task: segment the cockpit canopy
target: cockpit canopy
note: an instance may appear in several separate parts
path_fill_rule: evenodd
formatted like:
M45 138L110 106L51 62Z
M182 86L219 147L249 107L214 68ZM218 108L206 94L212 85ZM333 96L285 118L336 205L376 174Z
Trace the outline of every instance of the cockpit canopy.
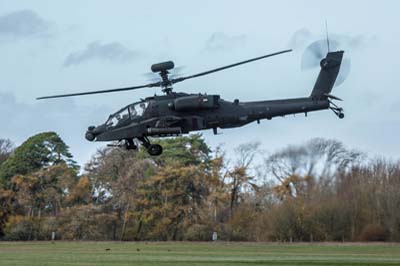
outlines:
M114 127L127 121L142 116L146 110L149 104L148 102L138 102L140 103L135 103L126 107L111 115L110 116L106 123L107 128L108 127Z

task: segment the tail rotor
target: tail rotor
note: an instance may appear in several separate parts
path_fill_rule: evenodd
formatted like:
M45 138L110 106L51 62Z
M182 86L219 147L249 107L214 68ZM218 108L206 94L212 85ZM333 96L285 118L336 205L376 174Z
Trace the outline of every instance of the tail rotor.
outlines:
M326 22L326 39L318 40L311 43L305 50L302 56L301 63L301 69L304 71L319 68L321 69L318 77L310 97L315 100L328 100L330 104L330 108L340 119L344 118L343 108L339 107L333 102L334 100L341 101L341 99L331 94L332 89L342 84L349 76L351 68L351 62L349 58L345 57L340 43L334 39L330 39Z
M302 56L301 63L301 70L304 71L314 69L319 67L322 60L326 58L328 54L332 51L337 51L342 49L340 42L336 40L329 38L328 31L326 31L326 40L323 39L312 42L305 50ZM337 78L334 86L336 87L341 85L348 77L351 71L351 61L349 57L344 57L342 63L339 74Z

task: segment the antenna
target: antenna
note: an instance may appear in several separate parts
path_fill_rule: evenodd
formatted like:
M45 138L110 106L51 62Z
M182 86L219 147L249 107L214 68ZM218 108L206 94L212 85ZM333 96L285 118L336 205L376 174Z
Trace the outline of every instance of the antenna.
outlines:
M326 31L326 37L328 50L328 54L330 51L330 45L329 38L328 27L328 23L326 19L325 23Z

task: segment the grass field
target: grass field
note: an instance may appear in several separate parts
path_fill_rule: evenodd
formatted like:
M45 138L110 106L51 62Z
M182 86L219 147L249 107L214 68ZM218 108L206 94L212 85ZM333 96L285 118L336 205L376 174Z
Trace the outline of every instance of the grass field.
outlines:
M178 266L183 265L187 266L196 265L400 265L400 245L394 244L287 244L253 243L189 243L185 242L167 243L99 242L58 242L54 244L47 242L0 242L0 265L18 265L43 266L50 265L171 265Z

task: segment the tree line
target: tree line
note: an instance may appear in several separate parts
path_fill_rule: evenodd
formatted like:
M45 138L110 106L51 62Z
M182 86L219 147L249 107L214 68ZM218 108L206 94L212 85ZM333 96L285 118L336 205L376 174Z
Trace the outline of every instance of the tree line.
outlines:
M44 132L31 137L16 148L10 140L0 138L0 240L50 240L53 231L58 240L99 240L210 241L213 233L217 232L219 240L237 241L400 241L400 162L381 158L368 158L365 154L348 148L339 141L316 138L299 145L291 145L270 153L261 150L258 143L239 144L229 156L222 146L212 150L198 134L183 137L158 140L165 150L160 157L152 157L142 150L135 152L109 147L99 149L82 170L75 162L67 144L54 132Z

